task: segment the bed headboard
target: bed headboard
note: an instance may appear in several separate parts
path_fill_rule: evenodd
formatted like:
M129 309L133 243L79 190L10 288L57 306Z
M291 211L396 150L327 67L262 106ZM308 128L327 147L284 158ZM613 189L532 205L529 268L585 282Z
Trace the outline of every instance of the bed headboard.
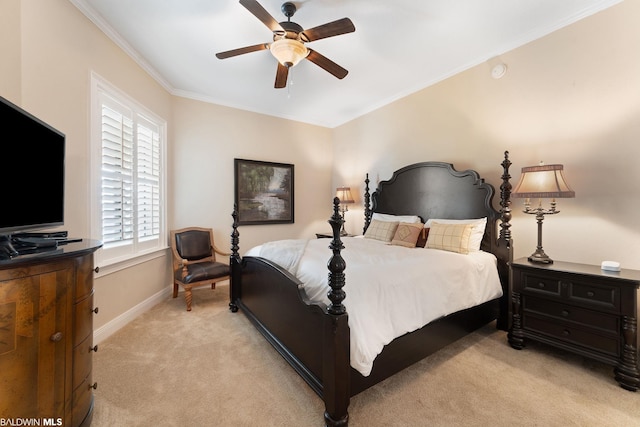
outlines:
M487 217L487 224L481 246L482 250L495 254L498 259L498 267L505 294L509 280L509 265L512 260L512 243L509 222L511 218L510 200L511 188L509 170L511 163L508 157L508 152L504 152L503 169L500 202L501 209L497 210L493 207L494 187L483 180L475 170L456 171L452 164L440 162L423 162L406 166L394 172L390 179L379 183L377 189L369 196L369 181L367 175L364 199L365 207L365 223L363 232L368 228L373 212L399 215L419 215L425 223L429 218L466 219ZM505 295L503 303L506 312L507 299Z
M419 215L425 223L430 218L466 219L487 217L487 225L482 246L484 250L491 252L490 242L496 239L496 221L501 213L493 208L492 201L495 192L493 186L487 183L474 170L456 171L452 164L440 162L423 162L410 165L395 171L389 180L380 182L371 196L372 205L371 212L399 215ZM365 230L369 225L365 222Z

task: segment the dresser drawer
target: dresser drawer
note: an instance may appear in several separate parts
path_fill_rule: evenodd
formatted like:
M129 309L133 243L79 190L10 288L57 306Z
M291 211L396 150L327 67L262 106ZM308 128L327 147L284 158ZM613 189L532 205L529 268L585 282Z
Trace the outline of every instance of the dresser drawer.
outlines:
M84 341L74 348L73 363L73 388L75 388L88 377L92 369L92 358L93 354L92 337L90 336L85 339Z
M74 304L74 346L77 345L93 332L93 320L94 312L92 311L93 307L93 292L88 297Z
M549 316L566 321L571 322L578 323L582 325L616 335L620 333L620 324L619 317L562 303L528 296L523 299L523 310L527 313L536 313Z
M556 339L564 343L568 343L581 346L594 351L618 358L620 354L621 349L619 337L605 334L599 334L571 326L565 323L561 323L555 319L530 315L523 318L523 328L526 330L543 334Z
M521 291L528 291L531 293L556 297L561 297L561 288L560 281L556 278L536 274L526 272L528 273L522 273Z
M91 374L73 391L72 426L79 426L80 424L87 416L93 403L93 391Z
M605 309L616 312L620 312L620 297L621 291L619 287L615 286L611 286L603 283L597 284L579 281L566 281L568 288L568 299L573 302L585 306L589 306L598 309Z
M93 291L93 255L87 255L77 260L77 265L76 290L75 294L76 301L83 299Z

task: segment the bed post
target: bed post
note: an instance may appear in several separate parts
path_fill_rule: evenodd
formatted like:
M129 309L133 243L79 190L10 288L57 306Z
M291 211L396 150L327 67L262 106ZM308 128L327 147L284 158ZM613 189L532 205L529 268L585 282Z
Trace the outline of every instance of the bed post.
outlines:
M239 246L238 217L237 204L234 204L234 208L232 214L233 220L231 238L230 272L230 296L229 309L233 312L238 312L237 299L239 297L240 287L241 259L238 252Z
M328 281L330 288L327 296L331 302L327 309L328 314L325 320L324 329L323 358L323 399L325 403L325 410L324 417L326 426L333 427L346 427L348 423L348 408L350 400L350 334L346 309L342 303L346 296L343 288L345 284L345 272L346 264L340 253L344 246L340 238L340 230L344 221L341 216L339 210L340 200L336 196L333 200L333 214L329 221L333 231L333 238L329 247L334 252L328 263Z
M512 163L509 159L509 151L504 151L504 159L501 164L503 168L502 181L500 188L500 226L499 237L496 243L497 247L498 269L500 279L503 286L504 293L500 300L500 313L497 322L497 328L503 330L508 330L510 317L509 312L510 305L509 300L509 292L511 280L511 276L510 265L513 260L513 245L510 228L511 226L510 221L512 217L511 210L511 194L512 186L510 182L511 175L509 173L509 169Z
M365 233L370 223L372 214L370 207L369 178L367 172L365 182L364 205L364 221L363 234Z

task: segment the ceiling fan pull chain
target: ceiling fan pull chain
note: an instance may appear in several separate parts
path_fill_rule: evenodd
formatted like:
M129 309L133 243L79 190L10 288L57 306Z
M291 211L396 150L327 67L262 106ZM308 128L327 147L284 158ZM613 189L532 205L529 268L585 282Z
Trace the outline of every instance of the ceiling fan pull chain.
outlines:
M288 79L287 90L287 98L290 99L291 97L291 87L293 84L293 68L295 67L289 67Z

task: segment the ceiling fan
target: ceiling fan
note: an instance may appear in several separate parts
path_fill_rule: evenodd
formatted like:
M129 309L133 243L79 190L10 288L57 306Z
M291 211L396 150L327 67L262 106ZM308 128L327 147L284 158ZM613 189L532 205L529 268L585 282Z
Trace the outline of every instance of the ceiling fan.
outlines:
M305 46L306 43L355 31L355 27L349 18L344 18L305 30L299 24L292 22L291 18L297 10L293 3L287 2L282 5L281 10L288 20L278 23L256 0L240 0L240 4L248 10L269 28L273 33L273 42L252 45L215 54L218 59L224 59L252 52L269 49L274 57L278 60L275 83L274 88L285 88L287 81L289 69L305 58L327 71L339 79L343 78L348 74L347 70L319 53Z

